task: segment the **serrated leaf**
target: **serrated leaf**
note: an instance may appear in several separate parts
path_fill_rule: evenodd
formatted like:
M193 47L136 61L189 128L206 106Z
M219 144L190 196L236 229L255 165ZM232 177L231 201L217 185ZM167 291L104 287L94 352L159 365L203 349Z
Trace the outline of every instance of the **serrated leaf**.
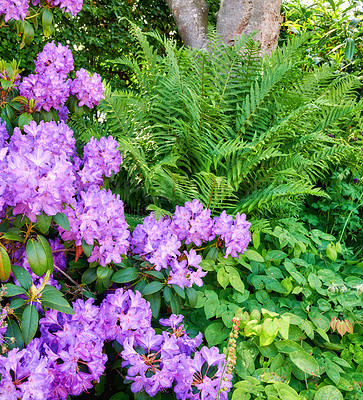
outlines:
M117 283L126 283L131 282L138 278L139 274L139 271L134 267L127 267L129 268L122 269L114 273L112 277L111 281Z
M67 231L70 231L71 229L69 221L67 216L63 213L57 213L57 214L53 216L53 218L54 222Z
M69 304L65 298L60 294L59 295L54 293L42 293L41 300L41 304L46 307L68 314L73 314L75 313L73 309Z
M27 272L24 268L17 265L12 265L12 271L16 279L20 284L26 291L29 291L33 282L31 276L28 271Z
M39 318L38 312L34 305L30 304L28 305L27 305L23 312L22 317L21 324L21 328L23 339L25 344L27 344L32 340L36 333L38 328L38 324Z
M9 279L11 271L11 262L6 250L1 246L0 247L0 280L5 281Z

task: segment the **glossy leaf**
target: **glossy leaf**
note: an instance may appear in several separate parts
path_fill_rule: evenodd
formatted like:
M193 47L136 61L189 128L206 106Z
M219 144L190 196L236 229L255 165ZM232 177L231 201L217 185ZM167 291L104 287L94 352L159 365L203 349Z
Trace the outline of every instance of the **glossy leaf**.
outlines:
M9 279L11 271L11 262L6 250L1 246L0 247L0 280L5 281Z
M24 310L22 316L21 324L21 328L23 339L25 344L27 344L32 340L36 333L38 328L38 323L39 317L38 312L34 305L30 304L28 304Z
M28 271L27 272L24 268L17 265L12 265L12 271L16 279L20 284L26 291L29 291L31 287L33 282L31 276Z

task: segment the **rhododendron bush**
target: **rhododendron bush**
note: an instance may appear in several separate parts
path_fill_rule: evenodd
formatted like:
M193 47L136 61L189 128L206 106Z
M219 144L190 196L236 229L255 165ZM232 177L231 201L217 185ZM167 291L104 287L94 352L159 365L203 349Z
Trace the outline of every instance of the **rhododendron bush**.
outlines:
M73 133L64 122L31 122L21 130L16 127L10 136L2 122L0 133L0 183L1 249L0 278L7 282L1 289L2 301L1 328L0 393L14 399L66 399L68 395L78 395L90 389L106 371L106 366L116 355L122 360L120 366L133 393L146 392L150 397L161 391L171 390L178 399L225 398L231 385L225 357L217 348L202 346L202 333L190 334L185 330L180 310L195 305L196 286L202 286L206 272L202 267L202 260L212 248L225 257L237 257L244 252L250 240L249 226L243 214L234 219L224 212L213 219L209 210L196 200L176 209L172 216L158 219L152 214L131 231L125 219L124 206L119 197L103 187L103 178L117 172L123 159L112 136L91 141L85 145L82 158L77 154ZM79 272L80 281L76 282L70 275L70 259ZM70 285L79 292L70 291ZM159 320L159 313L166 317Z

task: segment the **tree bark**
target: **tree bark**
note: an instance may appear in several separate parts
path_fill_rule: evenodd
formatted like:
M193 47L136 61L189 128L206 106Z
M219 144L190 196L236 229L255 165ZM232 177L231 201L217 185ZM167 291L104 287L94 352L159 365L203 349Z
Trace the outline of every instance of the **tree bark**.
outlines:
M261 53L267 53L276 49L282 20L280 14L281 4L282 0L221 0L220 8L217 14L217 33L221 35L223 42L231 46L238 35L245 34L254 31L258 31L255 37L261 44ZM207 34L209 4L204 0L167 0L168 5L174 17L180 35L185 45L191 47L199 49L207 47L208 43Z
M258 31L255 37L261 44L261 49L262 53L270 52L276 49L282 20L280 13L281 5L282 0L221 0L221 4L220 9L217 14L217 31L221 36L224 43L232 45L236 36L254 31Z
M167 0L168 5L174 17L180 35L185 46L194 48L201 49L207 46L208 42L207 36L208 18L209 4L204 0Z

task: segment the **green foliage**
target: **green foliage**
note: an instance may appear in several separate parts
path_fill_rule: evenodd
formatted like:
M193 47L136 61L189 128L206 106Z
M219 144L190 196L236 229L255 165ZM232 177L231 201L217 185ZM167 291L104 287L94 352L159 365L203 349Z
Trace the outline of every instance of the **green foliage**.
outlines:
M197 289L197 303L194 310L190 310L186 320L190 328L203 331L209 346L214 345L226 347L234 315L240 319L239 332L236 349L237 361L235 368L233 399L321 399L328 394L337 399L360 399L362 395L362 326L363 316L362 309L363 281L361 277L362 264L351 251L339 244L334 237L316 229L308 230L302 223L292 219L282 219L275 228L254 229L253 244L239 259L225 258L215 253L202 262L203 269L209 271L203 287ZM329 249L333 246L336 252L332 258Z
M297 38L275 53L260 59L257 46L250 36L242 36L234 47L226 47L212 36L209 51L178 50L173 42L161 40L156 34L144 34L133 24L131 30L138 41L138 49L132 58L124 57L118 59L118 63L128 67L133 74L134 91L121 91L114 93L108 87L105 100L99 105L106 118L106 132L116 137L124 154L124 161L121 172L111 185L120 195L133 213L143 212L148 203L171 211L178 204L197 198L216 213L225 208L234 212L247 212L251 215L296 215L307 195L328 197L321 184L322 179L330 175L332 168L341 165L354 165L362 158L358 144L347 139L358 128L351 122L358 120L363 104L356 101L356 92L362 83L354 76L335 74L331 68L323 67L307 72L303 71L299 61L302 48L308 37ZM89 130L87 124L77 121L77 127L81 138L86 141L93 135L93 129ZM162 57L149 42L150 38L159 40L167 55Z
M296 35L300 35L305 32L311 32L312 35L306 47L306 59L308 65L324 64L324 63L333 64L341 70L360 73L363 63L363 45L361 31L362 16L361 13L361 2L352 0L348 1L340 0L320 0L310 3L299 1L287 1L283 3L282 11L284 18L280 34L280 40L283 41L288 37Z
M363 249L362 245L363 241L362 231L363 223L363 201L362 197L363 193L362 178L363 170L353 170L341 167L337 169L325 183L326 190L329 195L329 199L323 199L311 198L307 203L301 215L301 219L307 222L311 227L320 229L333 234L350 246L354 248L357 255L363 254ZM361 146L363 141L359 138Z

